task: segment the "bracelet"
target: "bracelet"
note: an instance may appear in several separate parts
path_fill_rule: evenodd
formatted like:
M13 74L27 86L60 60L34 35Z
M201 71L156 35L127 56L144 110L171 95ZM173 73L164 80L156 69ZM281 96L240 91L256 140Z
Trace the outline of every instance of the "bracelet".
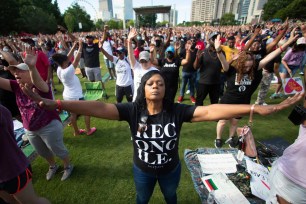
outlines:
M282 47L283 46L279 46L279 47L282 53L284 51Z
M62 111L61 100L56 100L57 106L58 111L61 112Z

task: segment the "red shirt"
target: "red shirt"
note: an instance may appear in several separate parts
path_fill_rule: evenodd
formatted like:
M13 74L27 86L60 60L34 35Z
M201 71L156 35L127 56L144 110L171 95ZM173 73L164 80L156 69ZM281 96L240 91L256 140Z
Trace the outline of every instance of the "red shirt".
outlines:
M196 48L199 50L204 50L205 49L205 45L202 41L198 40L196 43Z

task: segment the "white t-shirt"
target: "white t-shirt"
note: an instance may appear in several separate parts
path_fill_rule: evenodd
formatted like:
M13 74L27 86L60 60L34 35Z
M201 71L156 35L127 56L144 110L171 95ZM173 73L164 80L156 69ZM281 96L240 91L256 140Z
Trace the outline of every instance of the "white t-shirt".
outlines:
M64 88L63 95L64 100L69 100L83 98L82 87L78 78L75 74L75 70L73 64L70 65L70 66L64 69L63 69L59 66L57 70L57 75L63 84Z
M117 78L116 81L116 85L123 87L125 87L129 86L133 84L132 71L129 63L128 63L126 58L122 60L115 56L113 56L113 62L115 65L115 69Z
M108 41L104 41L103 46L102 46L105 51L110 55L113 55L112 46L115 44L114 41L110 40L106 40ZM108 59L105 57L104 55L104 59Z
M154 67L149 67L151 68L147 69L146 70L141 67L140 63L136 61L133 71L134 75L134 88L133 99L133 103L136 99L137 95L137 90L141 82L141 80L143 76L144 75L148 72L154 70L158 70L158 69Z

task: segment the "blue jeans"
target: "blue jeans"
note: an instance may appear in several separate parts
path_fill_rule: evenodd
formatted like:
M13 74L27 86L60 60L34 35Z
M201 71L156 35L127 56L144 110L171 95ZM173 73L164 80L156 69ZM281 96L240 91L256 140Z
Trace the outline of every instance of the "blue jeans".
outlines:
M186 72L182 71L182 85L180 91L180 96L184 96L185 90L187 83L189 83L190 96L194 96L194 85L196 78L196 72Z
M167 204L176 204L177 202L177 196L176 191L178 187L180 179L181 169L181 164L179 163L170 173L163 175L157 175L149 173L144 172L140 169L134 164L133 166L134 180L136 188L137 195L136 202L138 204L147 204L149 201L152 194L153 193L156 182L158 181L161 190L164 196L165 200Z

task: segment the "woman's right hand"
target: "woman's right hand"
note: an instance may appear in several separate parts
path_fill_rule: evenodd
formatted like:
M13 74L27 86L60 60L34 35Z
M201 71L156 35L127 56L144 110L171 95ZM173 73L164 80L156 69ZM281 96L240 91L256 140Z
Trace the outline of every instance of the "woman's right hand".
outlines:
M131 28L131 29L128 36L128 40L130 41L138 35L138 33L136 29L137 28Z

